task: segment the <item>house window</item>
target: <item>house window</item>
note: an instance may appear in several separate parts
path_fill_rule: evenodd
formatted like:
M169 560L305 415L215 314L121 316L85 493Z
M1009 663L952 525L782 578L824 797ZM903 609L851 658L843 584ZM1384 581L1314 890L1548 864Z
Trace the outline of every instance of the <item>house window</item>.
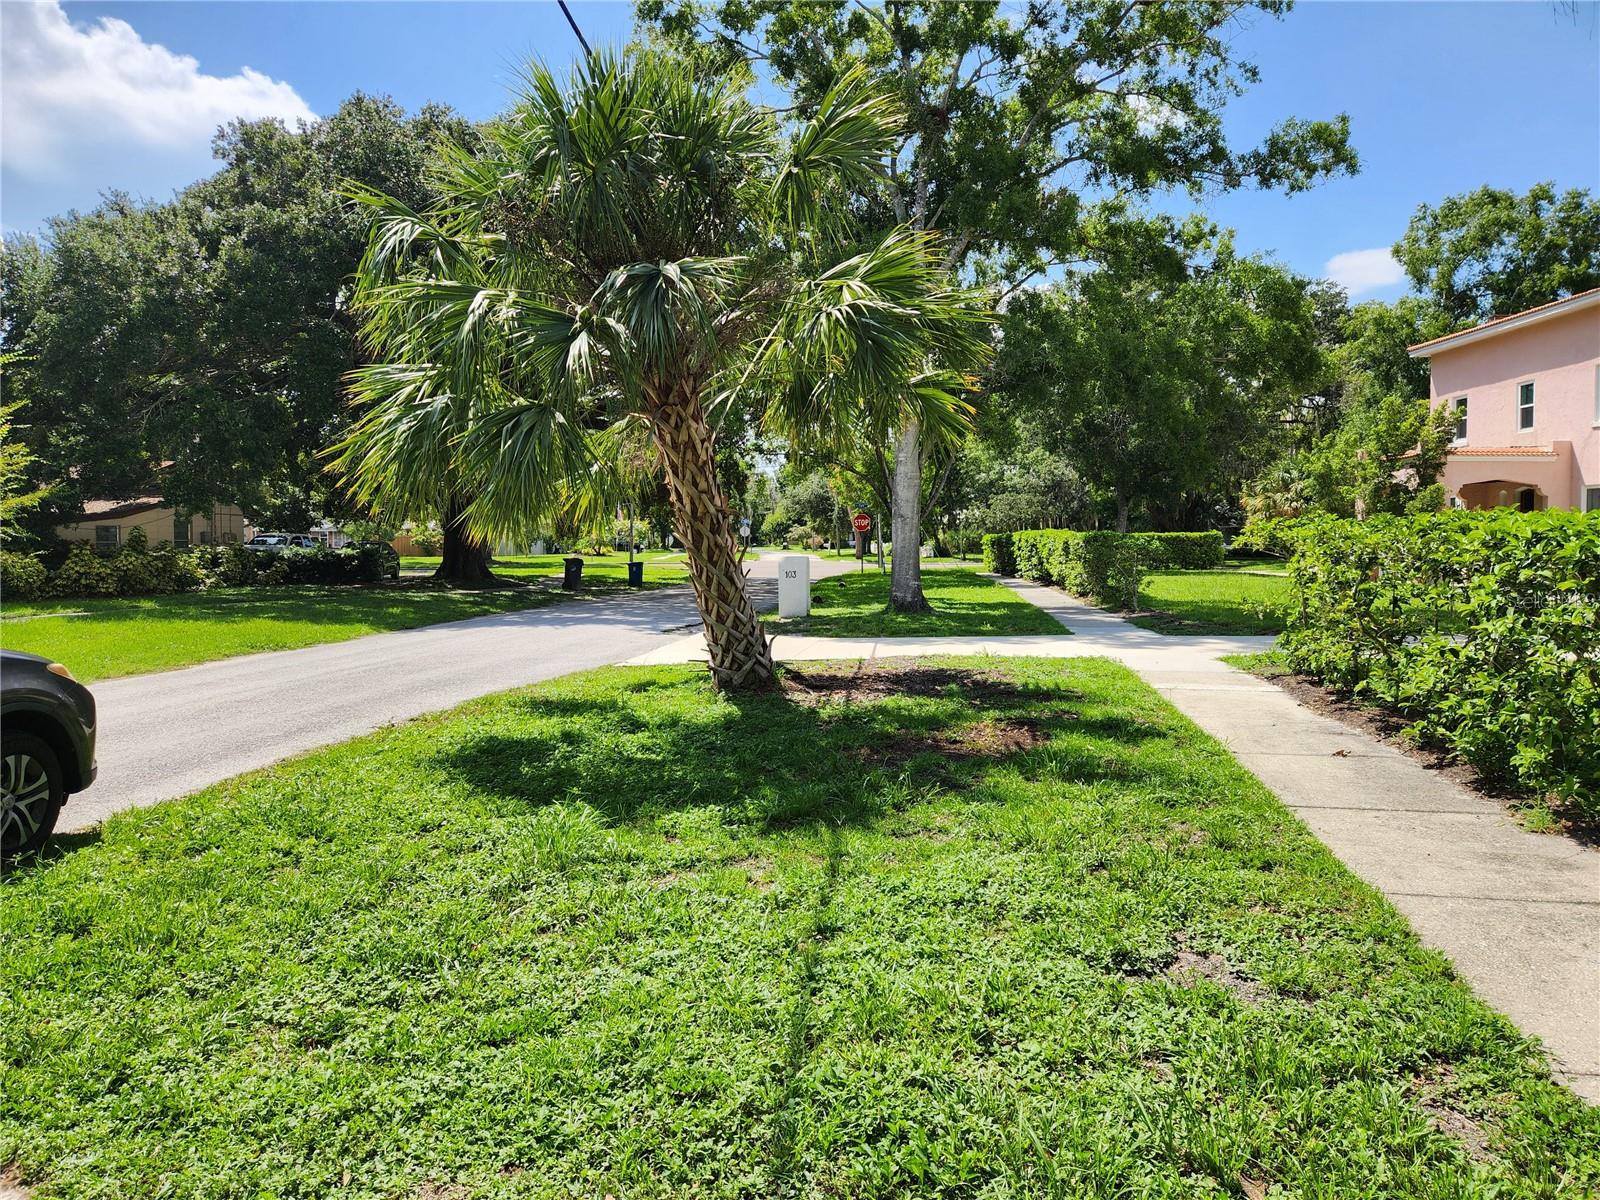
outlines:
M1592 512L1600 512L1600 487L1588 487L1585 492L1585 510Z
M1455 404L1455 414L1456 418L1454 440L1459 443L1463 443L1467 440L1468 418L1468 399L1465 395L1456 399Z
M1528 430L1534 428L1534 383L1530 381L1519 384L1518 401L1518 430Z
M118 548L120 540L120 527L116 525L97 525L95 529L95 548L99 551L113 551Z
M191 541L192 528L190 519L175 514L173 524L173 535L172 540L174 548L181 550L189 548Z

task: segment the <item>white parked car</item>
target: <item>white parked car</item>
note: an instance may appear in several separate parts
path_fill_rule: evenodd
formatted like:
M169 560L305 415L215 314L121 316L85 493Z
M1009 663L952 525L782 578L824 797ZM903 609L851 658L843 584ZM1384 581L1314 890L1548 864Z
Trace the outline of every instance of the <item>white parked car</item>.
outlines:
M249 548L278 552L288 548L312 548L318 544L317 540L307 535L271 533L255 535L244 544Z

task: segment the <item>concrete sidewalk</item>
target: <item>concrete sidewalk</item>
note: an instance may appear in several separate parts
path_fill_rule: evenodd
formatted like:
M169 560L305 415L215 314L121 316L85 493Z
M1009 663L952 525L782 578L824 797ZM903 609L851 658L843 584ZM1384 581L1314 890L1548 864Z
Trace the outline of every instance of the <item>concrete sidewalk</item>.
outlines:
M1280 688L1221 663L1218 656L1270 649L1271 637L1179 637L1147 631L1050 588L1004 579L1003 583L1053 615L1074 637L843 639L778 635L773 651L783 661L959 654L1111 657L1129 666L1196 724L1223 743L1356 874L1386 895L1428 945L1448 956L1479 997L1509 1017L1524 1033L1542 1040L1560 1077L1579 1095L1600 1105L1600 852L1559 835L1528 833L1498 805L1425 769L1418 761L1337 720L1313 713ZM683 638L657 647L633 662L683 662L705 657L700 638Z

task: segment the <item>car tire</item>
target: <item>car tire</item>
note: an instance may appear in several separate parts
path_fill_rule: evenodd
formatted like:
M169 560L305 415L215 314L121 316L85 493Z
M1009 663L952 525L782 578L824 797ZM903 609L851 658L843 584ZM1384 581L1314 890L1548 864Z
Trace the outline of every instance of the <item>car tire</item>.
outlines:
M44 846L54 828L65 800L64 773L56 753L48 743L34 734L23 732L6 732L0 750L0 858L7 862L36 852Z

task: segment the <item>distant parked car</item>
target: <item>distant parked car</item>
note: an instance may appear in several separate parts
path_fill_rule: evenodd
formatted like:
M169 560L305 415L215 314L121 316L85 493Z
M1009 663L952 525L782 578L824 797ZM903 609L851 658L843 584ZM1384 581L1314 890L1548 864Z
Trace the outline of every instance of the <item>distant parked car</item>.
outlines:
M397 581L400 577L400 556L392 545L386 542L360 541L347 543L345 548L352 550L372 549L377 551L382 567L382 575Z
M255 535L244 544L248 547L273 552L279 552L291 548L312 548L320 544L316 539L307 535L275 533Z
M63 665L35 655L0 650L0 860L8 862L42 848L53 830L67 796L89 787L96 777L95 743L96 711L93 696Z

